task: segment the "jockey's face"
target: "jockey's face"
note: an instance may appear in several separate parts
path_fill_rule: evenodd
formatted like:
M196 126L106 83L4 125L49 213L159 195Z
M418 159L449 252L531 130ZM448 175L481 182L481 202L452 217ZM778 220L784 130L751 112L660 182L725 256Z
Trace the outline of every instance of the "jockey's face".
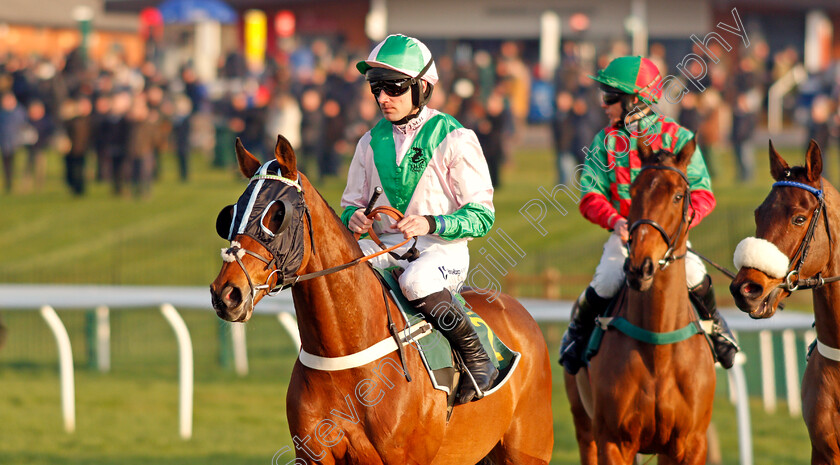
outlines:
M609 120L609 125L614 126L621 120L623 111L621 100L612 100L605 98L601 102L601 106Z
M413 104L411 91L409 90L400 95L392 96L384 90L380 90L374 94L376 98L383 116L389 121L394 122L398 121L410 114L417 111Z

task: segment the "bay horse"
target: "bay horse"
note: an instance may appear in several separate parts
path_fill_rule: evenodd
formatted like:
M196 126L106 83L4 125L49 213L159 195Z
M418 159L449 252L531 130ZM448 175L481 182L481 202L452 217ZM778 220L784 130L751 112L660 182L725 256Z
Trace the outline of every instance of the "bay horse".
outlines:
M638 145L642 166L631 186L629 255L625 263L627 291L619 296L611 319L599 318L598 324L603 330L608 325L615 328L604 332L598 354L575 377L565 372L566 389L570 402L583 464L633 464L637 454L659 454L659 464L705 464L707 449L706 432L710 423L716 378L712 352L705 338L699 333L697 317L689 301L684 260L687 249L687 234L691 219L689 182L685 171L695 150L695 140L690 140L677 155L663 150L654 153L647 140L639 138Z
M729 287L739 309L756 319L773 317L782 300L796 290L812 289L817 349L808 359L802 382L803 415L812 445L812 464L840 464L840 348L840 284L840 259L833 239L840 229L840 198L836 189L822 177L822 156L818 145L812 140L807 151L805 166L790 167L769 142L770 172L775 182L765 200L755 211L756 236L744 239L735 249L735 265L740 269Z
M395 348L383 358L347 369L314 369L300 360L305 356L321 360L343 360L390 339L389 312L395 312L396 303L384 293L374 270L366 264L356 264L363 255L357 241L310 182L297 170L295 153L286 139L279 135L275 150L275 159L263 165L237 141L236 154L241 173L252 180L243 196L253 194L253 213L229 212L234 218L242 214L251 224L229 231L233 241L218 275L211 285L212 303L219 317L230 322L247 322L260 299L281 285L291 286L302 344L301 355L294 365L287 395L287 416L297 458L288 463L359 464L501 464L548 465L553 445L550 359L540 328L521 304L504 293L490 303L478 290L462 293L472 310L481 316L508 347L523 354L511 379L498 390L480 400L455 406L447 420L447 393L433 389L417 349L405 347L403 369ZM275 192L279 200L258 198L266 192ZM404 325L399 318L393 318L401 330ZM270 239L255 240L266 233Z

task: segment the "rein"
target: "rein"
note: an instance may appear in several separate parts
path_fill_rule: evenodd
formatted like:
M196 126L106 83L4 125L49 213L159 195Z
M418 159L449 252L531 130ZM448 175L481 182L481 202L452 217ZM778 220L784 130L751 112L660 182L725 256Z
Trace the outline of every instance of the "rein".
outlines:
M822 214L830 247L832 239L827 213L822 213L826 208L824 190L815 188L803 183L791 181L778 181L771 187L792 187L802 189L814 195L818 203L812 213L812 217L805 234L790 263L792 267L785 277L784 282L777 287L791 292L799 290L818 288L828 283L840 281L840 276L823 278L819 272L811 278L801 279L800 270L807 258L810 248L810 243L813 239L817 223ZM822 188L822 179L820 183Z
M673 256L675 249L677 240L681 235L685 226L686 230L693 220L693 213L691 219L686 220L686 216L691 203L691 197L689 188L690 184L686 174L674 167L653 165L655 166L647 166L640 171L637 176L646 170L651 169L666 170L678 173L686 185L685 193L683 198L682 213L680 224L676 232L673 236L669 236L662 226L653 220L647 219L640 219L633 223L628 230L628 235L632 236L632 233L639 227L643 225L651 226L659 232L668 247L662 259L658 261L661 270L666 269L670 264L679 259L685 258L685 254L678 256Z
M301 281L305 281L320 277L340 271L370 260L380 255L391 252L409 242L410 238L390 247L386 247L371 230L371 235L383 249L375 253L360 257L343 264L314 272L301 275L296 274L284 279L282 283L275 281L274 285L268 284L279 271L276 267L276 259L269 260L258 254L234 244L224 252L233 256L243 271L252 290L252 299L259 290L266 290L266 294L271 296L282 290L290 287ZM258 259L266 264L266 268L274 266L274 268L267 278L264 284L254 286L251 278L240 258L239 250ZM367 216L373 216L379 213L383 213L399 220L402 216L398 210L384 206L380 206L372 210ZM312 232L310 227L310 240L312 240Z

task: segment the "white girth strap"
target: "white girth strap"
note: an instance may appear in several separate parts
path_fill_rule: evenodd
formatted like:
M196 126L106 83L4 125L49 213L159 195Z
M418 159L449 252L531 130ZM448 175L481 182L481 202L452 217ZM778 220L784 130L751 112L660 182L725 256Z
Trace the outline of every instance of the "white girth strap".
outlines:
M336 371L359 367L379 359L397 350L397 344L393 337L389 337L355 354L337 357L323 357L311 354L302 349L299 354L299 360L304 366L321 371ZM410 327L408 331L399 331L401 343L404 347L426 336L432 332L432 326L424 320Z
M821 341L817 340L817 349L822 356L828 359L835 361L840 362L840 349L833 348L824 344Z

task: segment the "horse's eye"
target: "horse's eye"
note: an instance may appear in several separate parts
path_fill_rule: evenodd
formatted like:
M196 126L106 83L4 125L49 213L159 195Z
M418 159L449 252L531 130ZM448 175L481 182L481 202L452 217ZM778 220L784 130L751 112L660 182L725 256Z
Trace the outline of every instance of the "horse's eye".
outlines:
M684 198L684 194L680 193L677 193L674 197L674 203L676 203L680 201Z
M807 218L805 216L799 215L797 216L796 216L792 219L792 223L797 226L801 226L805 223Z

